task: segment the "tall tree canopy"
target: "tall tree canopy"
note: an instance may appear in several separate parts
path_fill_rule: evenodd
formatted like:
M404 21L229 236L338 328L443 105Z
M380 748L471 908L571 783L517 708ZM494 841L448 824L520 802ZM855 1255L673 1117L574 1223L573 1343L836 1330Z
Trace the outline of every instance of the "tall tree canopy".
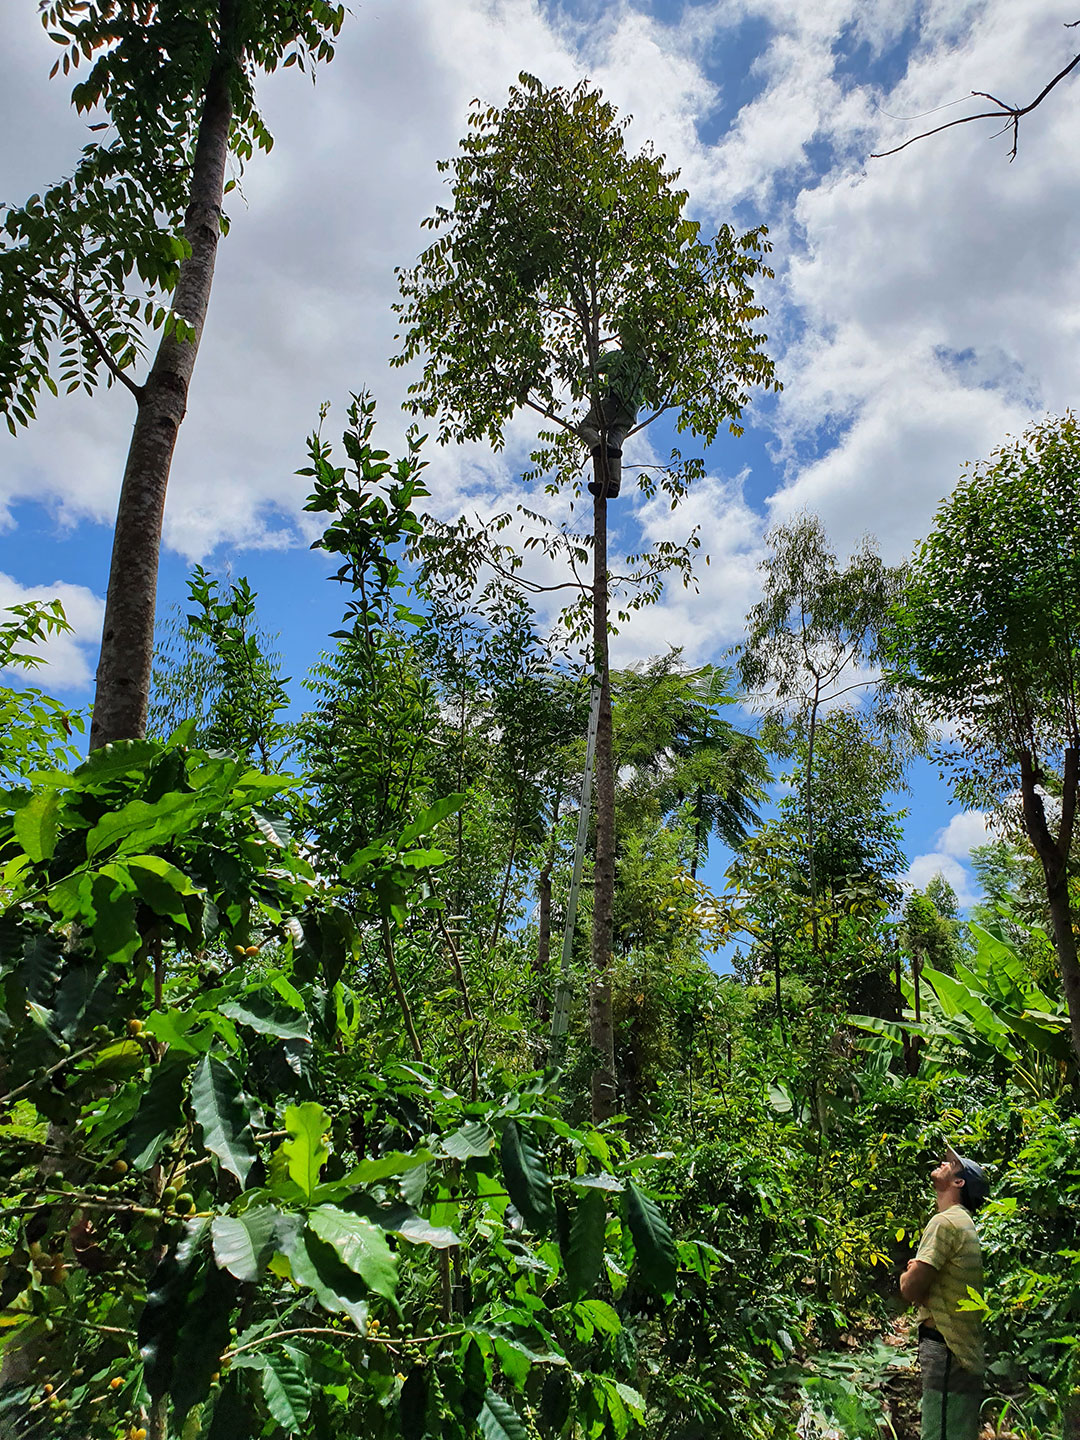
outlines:
M1080 775L1080 429L1073 413L1040 421L970 470L939 510L933 530L915 557L899 619L896 649L901 668L937 719L953 724L956 742L953 758L961 798L1001 803L1020 792L1024 827L1041 863L1074 1045L1080 1056L1080 974L1068 877Z
M643 406L637 429L670 410L681 428L711 441L725 421L734 432L754 387L776 385L757 324L764 312L754 297L754 280L767 273L765 229L758 227L741 236L725 224L710 241L685 213L688 195L650 145L633 154L626 145L627 118L584 80L570 91L522 74L503 108L476 105L458 155L440 165L450 178L452 200L424 223L439 234L412 268L400 272L402 341L398 364L423 360L407 402L414 412L437 420L439 441L484 439L501 448L507 423L523 407L538 413L547 425L532 456L537 477L576 487L590 448L586 418L602 409L604 356L615 341L639 368ZM592 1035L595 1052L594 1115L612 1114L615 1106L610 982L615 810L608 649L607 503L603 470L594 488L591 605L593 669L601 691L596 751L597 819L593 919ZM685 466L676 452L670 465L640 483L680 496L701 464Z

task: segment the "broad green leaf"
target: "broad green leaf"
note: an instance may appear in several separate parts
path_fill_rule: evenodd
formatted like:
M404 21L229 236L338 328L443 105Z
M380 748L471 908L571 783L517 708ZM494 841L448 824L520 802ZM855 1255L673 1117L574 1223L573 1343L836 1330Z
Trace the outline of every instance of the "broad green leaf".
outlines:
M423 1244L439 1249L454 1248L462 1243L459 1235L450 1227L433 1225L430 1221L417 1214L404 1219L392 1227L393 1232L414 1244Z
M131 856L125 863L142 900L155 914L169 918L187 930L190 926L183 899L198 893L195 886L177 867L155 855Z
M166 1143L184 1123L184 1085L189 1063L179 1055L167 1054L154 1068L128 1132L125 1153L135 1171L146 1171L156 1163Z
M397 1283L397 1261L382 1231L362 1216L354 1215L331 1205L323 1205L312 1211L308 1218L309 1227L322 1240L333 1248L344 1265L362 1278L370 1289L390 1299L395 1295Z
M121 965L128 963L141 948L143 941L136 924L137 910L137 898L124 879L111 873L113 866L92 878L92 898L94 913L92 932L95 949L102 958Z
M624 1189L624 1182L617 1177L606 1172L595 1175L584 1175L572 1177L570 1183L575 1190L586 1191L593 1189L609 1193L622 1193Z
M243 1101L240 1083L230 1069L215 1056L204 1056L197 1065L192 1079L191 1094L196 1119L201 1128L205 1147L217 1157L222 1166L236 1176L244 1186L256 1158L254 1140L249 1122L249 1110Z
M289 1176L307 1198L311 1198L318 1184L321 1170L329 1156L329 1151L323 1140L323 1136L328 1127L328 1117L322 1107L314 1102L305 1102L300 1105L289 1105L285 1115L285 1127L289 1137L280 1146L287 1163Z
M153 804L137 799L129 802L117 811L107 813L88 834L86 844L87 857L92 858L108 848L119 853L126 851L146 851L190 828L193 822L214 807L213 796L172 792Z
M480 1122L469 1122L442 1140L442 1148L451 1157L464 1162L469 1159L486 1157L491 1151L495 1138L494 1134L489 1126Z
M462 808L466 802L468 796L459 793L447 796L437 801L401 832L397 842L397 850L400 852L408 850L416 839L432 830L442 821Z
M171 1010L151 1012L146 1021L146 1031L156 1039L169 1047L193 1056L202 1055L211 1042L211 1037L198 1033L198 1028L203 1018L189 1011Z
M298 1225L281 1235L282 1250L288 1261L290 1272L296 1282L311 1289L321 1306L331 1314L346 1314L362 1334L368 1317L368 1290L362 1279L343 1265L335 1250L306 1227Z
M626 1205L628 1222L635 1247L639 1278L647 1288L658 1294L669 1294L674 1290L677 1270L675 1245L671 1230L655 1202L632 1181L628 1180L626 1188Z
M404 1174L417 1167L428 1164L434 1157L430 1150L422 1149L410 1153L398 1152L390 1152L371 1160L363 1160L353 1167L345 1178L349 1182L359 1184L367 1184Z
M500 1154L506 1189L513 1203L531 1227L542 1233L550 1229L554 1216L551 1181L543 1165L541 1157L530 1138L518 1125L516 1121L509 1120L504 1127L500 1147Z
M529 1440L529 1432L515 1410L505 1401L489 1388L486 1393L485 1400L478 1417L479 1428L485 1440Z
M259 1372L265 1401L272 1417L288 1435L303 1434L308 1418L313 1387L307 1373L301 1368L297 1358L300 1352L292 1351L288 1354L259 1350L237 1356L233 1362L234 1368L248 1368Z
M52 857L55 850L57 835L57 818L60 805L60 796L56 790L50 789L37 792L25 806L15 812L13 824L15 837L33 863L39 863Z
M572 1308L574 1315L586 1319L591 1326L602 1333L613 1336L619 1334L623 1327L618 1315L612 1307L604 1301L593 1298L575 1302Z
M563 1257L569 1285L576 1298L582 1296L592 1289L599 1275L603 1260L607 1210L607 1202L603 1191L593 1190L585 1194L577 1206L570 1232L569 1240Z
M260 1033L284 1039L295 1039L310 1041L310 1027L307 1016L259 991L254 991L220 1005L219 1012Z
M261 1205L248 1209L237 1216L219 1215L212 1220L213 1251L217 1265L227 1270L241 1281L253 1282L258 1279L266 1260L276 1246L280 1221L284 1212L271 1205Z
M72 772L72 779L82 784L91 783L96 785L124 774L144 771L161 752L161 748L157 743L143 740L123 740L110 743L90 753L87 759Z
M63 948L60 938L50 930L32 935L24 942L20 973L20 980L29 1002L48 1007L52 1002L63 964Z

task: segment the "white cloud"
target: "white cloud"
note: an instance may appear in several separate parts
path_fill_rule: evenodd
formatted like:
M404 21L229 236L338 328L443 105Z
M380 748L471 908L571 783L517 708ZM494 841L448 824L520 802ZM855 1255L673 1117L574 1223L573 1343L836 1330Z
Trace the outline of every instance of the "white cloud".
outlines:
M942 851L935 851L916 857L910 862L907 872L902 878L903 885L922 891L938 873L946 880L955 892L960 907L966 908L975 903L978 897L973 889L971 874L955 857Z
M20 651L41 656L43 663L35 668L13 667L4 672L6 680L17 678L50 691L86 689L92 680L91 667L100 638L104 607L102 600L86 587L59 581L52 585L23 587L9 575L0 573L0 612L12 606L32 601L60 600L72 631L48 638L36 644L19 646ZM0 620L10 618L0 613Z
M973 810L963 812L952 817L949 822L938 834L936 842L939 850L961 861L966 860L975 846L983 845L993 838L988 815L981 811Z

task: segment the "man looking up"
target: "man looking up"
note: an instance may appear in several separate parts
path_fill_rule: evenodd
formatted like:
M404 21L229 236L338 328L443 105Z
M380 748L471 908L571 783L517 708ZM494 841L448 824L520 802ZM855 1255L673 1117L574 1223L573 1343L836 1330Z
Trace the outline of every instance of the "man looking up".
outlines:
M981 1246L972 1215L988 1196L988 1184L982 1167L946 1146L946 1156L931 1173L937 1210L925 1229L915 1258L910 1261L900 1280L901 1297L918 1308L920 1366L922 1378L921 1440L978 1440L984 1364L980 1313L958 1309L958 1302L968 1298L969 1286L981 1293L983 1282Z

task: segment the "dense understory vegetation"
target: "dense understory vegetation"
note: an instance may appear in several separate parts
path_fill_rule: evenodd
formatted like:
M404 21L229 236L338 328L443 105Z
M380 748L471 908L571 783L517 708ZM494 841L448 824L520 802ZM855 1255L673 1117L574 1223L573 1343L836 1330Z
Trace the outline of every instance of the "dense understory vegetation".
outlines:
M343 6L49 0L65 69L88 62L74 102L110 114L70 180L3 214L0 395L11 430L31 422L39 389L121 382L170 443L132 446L117 536L106 638L89 756L79 743L87 720L35 688L0 688L0 1438L81 1440L425 1440L804 1440L912 1435L914 1335L896 1283L931 1207L927 1171L949 1141L988 1164L993 1195L981 1213L987 1286L965 1302L984 1315L990 1350L986 1437L1080 1436L1080 1019L1075 822L1080 783L1080 442L1072 416L1038 425L958 486L910 566L888 566L869 539L843 564L812 515L776 528L733 668L688 665L678 649L612 672L607 639L676 576L690 586L703 536L661 540L609 568L606 506L618 448L608 383L614 341L634 352L637 429L667 414L682 438L737 434L752 391L777 387L754 285L769 275L766 230L703 232L662 155L626 150L626 119L584 80L568 92L522 74L503 111L476 104L428 250L401 277L401 363L418 362L406 404L444 440L502 440L523 408L544 423L524 480L567 502L557 520L524 507L476 526L427 515L423 439L412 429L399 462L377 447L371 398L354 399L340 451L318 431L302 471L343 591L342 622L298 691L289 689L248 585L194 572L188 613L161 627L144 736L159 529L171 452L207 307L229 154L238 165L269 144L251 88L259 72L331 59ZM984 894L966 924L944 880L905 893L900 810L912 760L938 747L962 802L992 812L1000 835L973 856ZM0 672L34 662L36 642L67 624L58 606L21 606L0 625ZM678 451L635 469L641 492L677 508L706 462ZM160 357L142 386L130 374L157 329ZM579 508L592 455L592 529ZM571 593L560 615L536 596Z

